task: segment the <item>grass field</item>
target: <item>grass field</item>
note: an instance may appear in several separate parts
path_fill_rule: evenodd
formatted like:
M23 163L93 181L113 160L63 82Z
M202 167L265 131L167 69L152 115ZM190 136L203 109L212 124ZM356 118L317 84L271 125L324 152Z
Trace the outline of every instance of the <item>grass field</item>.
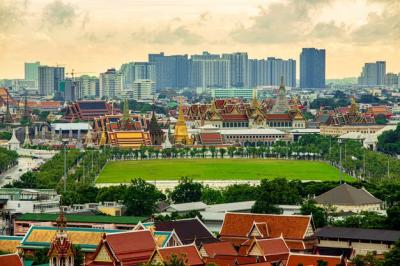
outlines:
M323 162L313 161L281 160L241 159L175 159L171 160L156 160L134 161L114 161L107 164L97 179L97 183L120 183L129 182L131 179L139 177L148 180L176 180L183 176L187 176L197 180L253 180L267 178L285 177L289 179L310 180L339 180L339 175L337 169ZM349 182L353 179L347 175L343 178Z

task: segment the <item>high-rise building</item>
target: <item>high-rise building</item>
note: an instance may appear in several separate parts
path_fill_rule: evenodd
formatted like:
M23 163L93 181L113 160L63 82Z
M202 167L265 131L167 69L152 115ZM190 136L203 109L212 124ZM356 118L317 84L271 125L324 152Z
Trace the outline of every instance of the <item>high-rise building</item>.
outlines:
M147 79L144 79L140 80L135 80L133 83L132 94L132 98L136 100L147 100L152 99L155 91L155 82L151 80Z
M123 75L123 79L124 89L128 89L132 88L134 80L138 80L147 79L156 82L156 68L155 63L143 62L131 62L129 63L123 64L120 69L120 71Z
M188 86L189 70L189 61L187 55L176 55L166 56L163 52L158 54L148 54L148 62L155 64L156 78L155 80L156 84L156 89L159 90L166 88L175 88L179 89L184 88Z
M280 84L281 77L285 78L284 79L284 83L289 87L296 87L296 61L291 59L285 60L277 58L272 57L268 57L266 61L265 59L260 60L254 59L250 61L251 82L250 83L252 87L259 86L279 86Z
M362 71L359 78L358 79L358 83L359 85L370 86L385 85L386 68L386 62L384 61L377 61L374 63L365 63L362 69Z
M65 102L66 101L70 102L75 101L79 99L79 90L78 81L75 81L69 78L68 78L60 82L60 93Z
M91 99L99 97L99 78L91 76L85 75L78 78L77 77L78 94L79 92L78 99L88 98Z
M64 80L65 76L65 71L64 67L55 67L43 66L39 66L38 71L38 82L39 94L45 96L53 96L57 97L61 96L60 93L60 85L63 80Z
M316 89L325 88L325 75L326 71L325 67L326 55L325 49L303 48L300 57L300 88L307 88Z
M389 87L398 88L399 88L399 82L400 76L396 74L392 73L387 73L385 77L385 85Z
M123 83L122 74L114 69L114 68L110 69L109 69L105 72L100 74L99 85L99 92L100 90L99 97L101 98L112 99L120 96L120 95L123 90Z
M231 85L232 87L243 88L248 88L250 84L250 78L249 65L248 54L243 52L238 52L236 53L228 54L224 54L223 53L222 58L230 61L230 75L231 75L230 79Z
M204 52L200 55L192 55L190 61L190 86L196 88L210 88L214 87L218 88L226 88L231 87L230 60L221 58L219 55L215 55Z
M30 81L35 81L37 87L38 79L38 69L40 65L40 62L34 62L32 63L25 63L24 67L25 71L25 74L24 79Z

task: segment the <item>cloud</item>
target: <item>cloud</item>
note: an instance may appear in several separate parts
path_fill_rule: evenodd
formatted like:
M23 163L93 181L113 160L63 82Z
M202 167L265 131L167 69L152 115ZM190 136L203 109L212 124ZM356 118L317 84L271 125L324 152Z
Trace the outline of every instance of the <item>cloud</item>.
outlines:
M252 25L247 27L242 25L230 33L230 35L234 40L245 43L263 43L267 42L272 43L280 43L293 42L301 40L306 32L309 31L312 26L311 14L313 10L318 9L330 2L329 0L290 0L286 2L274 3L266 7L261 7L258 15L252 18Z
M25 1L7 0L0 0L0 34L6 31L8 31L15 27L17 24L21 23L25 14L25 8L27 8L27 2Z
M332 38L341 38L346 37L346 28L343 24L338 26L332 21L328 23L319 23L314 26L310 34L311 37L314 37L319 39Z
M42 20L43 24L48 28L52 28L58 26L63 26L67 27L71 26L75 21L79 15L74 6L70 4L65 3L61 0L54 0L54 1L46 5L43 10L42 16Z
M136 41L143 41L148 43L157 44L173 44L180 43L188 45L193 45L201 43L204 41L204 38L200 35L189 30L187 26L180 25L176 26L167 25L167 26L161 29L151 31L142 29L142 30L132 33L132 39Z
M387 43L400 42L400 4L398 1L380 0L373 0L378 2L384 3L384 9L382 13L370 13L368 17L367 22L356 29L351 33L352 40L357 43L363 44L374 43Z

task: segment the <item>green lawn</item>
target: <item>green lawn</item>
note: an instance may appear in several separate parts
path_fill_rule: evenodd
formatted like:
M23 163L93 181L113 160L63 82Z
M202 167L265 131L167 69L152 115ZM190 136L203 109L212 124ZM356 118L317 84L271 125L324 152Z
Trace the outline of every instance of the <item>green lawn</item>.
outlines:
M314 180L338 180L339 174L337 169L323 162L311 161L283 160L242 159L241 159L172 159L168 160L123 161L117 161L109 162L100 174L96 183L120 183L129 182L131 179L139 177L148 180L176 180L183 176L187 176L197 180L251 180L265 178L285 177L289 179ZM343 178L349 182L353 179L347 175Z

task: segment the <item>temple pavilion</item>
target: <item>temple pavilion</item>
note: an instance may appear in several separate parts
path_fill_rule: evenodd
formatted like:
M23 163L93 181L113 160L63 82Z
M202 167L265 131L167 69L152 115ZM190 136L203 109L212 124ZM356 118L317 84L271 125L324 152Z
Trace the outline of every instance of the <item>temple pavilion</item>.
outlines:
M109 145L124 148L138 148L141 146L147 146L152 144L150 132L147 128L148 124L144 116L137 114L130 114L128 100L125 98L123 113L121 114L105 115L94 119L94 142L98 145Z

